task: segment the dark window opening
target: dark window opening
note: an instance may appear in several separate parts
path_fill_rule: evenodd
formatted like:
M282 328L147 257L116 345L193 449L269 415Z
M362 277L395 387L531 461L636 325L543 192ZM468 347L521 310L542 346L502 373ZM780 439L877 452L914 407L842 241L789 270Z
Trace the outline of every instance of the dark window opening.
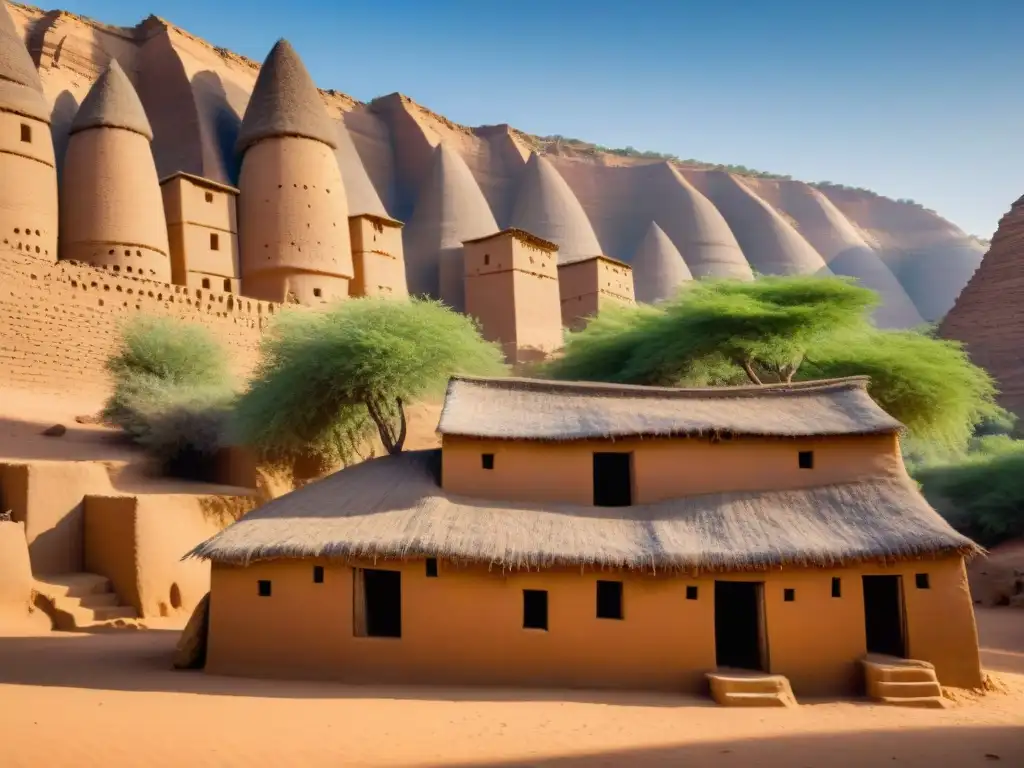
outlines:
M597 583L597 608L596 613L598 619L623 619L623 583L619 581L599 581Z
M804 469L813 469L814 463L814 455L813 451L799 451L798 458L799 468Z
M318 565L313 567L313 583L320 584L324 583L324 567Z
M841 579L838 577L833 577L831 580L831 596L834 598L841 598Z
M314 288L313 291L313 295L318 298L322 296L322 289L320 288Z
M765 670L767 666L763 644L762 601L763 585L757 582L715 581L715 630L716 662L718 667L757 670Z
M485 254L484 257L484 265L489 265L490 261L490 259L489 254Z
M205 290L210 288L210 279L208 278L203 278L202 281L202 286Z
M928 573L917 573L915 576L915 584L917 589L930 589L930 581Z
M790 588L786 588L784 591L783 598L785 602L791 602L795 601L795 589Z
M698 600L698 586L686 586L686 600Z
M272 589L270 580L258 580L258 595L261 597L267 597L271 596Z
M28 143L32 143L32 130L30 125L25 124L21 124L20 130L20 134L21 142Z
M593 497L595 506L618 507L632 505L632 457L631 453L607 452L594 452L593 457Z
M378 637L401 638L401 571L370 569L357 569L355 583L355 624L358 634L368 637Z
M224 279L223 284L224 291L229 292L230 292L232 288L230 279Z
M523 590L523 629L548 630L548 594L546 590Z
M438 563L436 558L427 558L425 567L426 571L426 576L430 578L434 578L438 577Z
M210 233L210 249L214 251L219 251L219 235L216 233Z
M481 465L483 469L488 470L494 470L494 454L490 453L485 453L481 455Z
M213 193L208 191L206 192L205 193L205 200L208 204L213 202Z
M905 648L901 581L899 576L863 576L863 591L867 652L899 657L905 657Z

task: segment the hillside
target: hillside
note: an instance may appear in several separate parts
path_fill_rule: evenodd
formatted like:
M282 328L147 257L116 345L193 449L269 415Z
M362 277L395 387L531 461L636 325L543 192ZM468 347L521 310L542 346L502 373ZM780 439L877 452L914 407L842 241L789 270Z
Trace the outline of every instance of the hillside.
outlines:
M437 259L438 231L454 243L493 226L519 226L560 244L562 258L604 254L632 263L656 224L665 246L637 264L637 281L651 283L677 251L692 276L751 278L752 274L837 274L855 277L884 296L877 322L888 327L907 327L942 318L981 261L985 246L940 216L912 202L891 200L870 192L827 183L811 184L731 166L715 166L632 149L610 150L563 137L535 137L505 125L470 127L458 125L397 93L364 104L338 91L320 91L339 130L338 160L352 213L373 212L404 220L407 264ZM227 183L236 183L235 139L260 65L152 16L131 28L115 27L60 11L46 11L11 3L10 12L36 63L53 113L53 129L59 168L71 121L89 86L114 57L136 85L154 131L153 151L160 176L183 170ZM443 142L450 149L442 169L436 148Z

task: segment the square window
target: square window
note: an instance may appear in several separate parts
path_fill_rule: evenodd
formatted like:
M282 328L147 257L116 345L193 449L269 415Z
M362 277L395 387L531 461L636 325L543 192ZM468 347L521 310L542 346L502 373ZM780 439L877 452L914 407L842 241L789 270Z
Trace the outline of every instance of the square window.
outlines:
M484 265L489 265L490 261L490 257L489 254L485 254L484 257Z
M795 601L795 589L790 588L786 588L784 591L784 602L791 602Z
M320 288L315 288L314 287L313 292L314 297L320 298L322 295L322 289Z
M619 581L599 581L597 583L597 607L596 616L600 619L623 619L623 583Z
M210 287L210 282L209 278L203 278L202 281L202 288L207 289L211 288Z
M546 590L523 590L523 629L529 629L548 630L548 594Z
M32 130L30 125L26 124L21 124L20 131L20 137L22 142L27 143L32 143Z
M318 565L313 567L313 583L320 584L324 583L324 567Z
M698 586L686 586L686 600L698 600Z
M223 283L223 287L225 292L231 292L232 287L231 284L231 280L229 279L224 279Z
M425 566L426 572L426 576L430 578L438 578L438 563L436 558L427 558Z
M915 582L916 588L921 589L930 589L929 573L916 573L915 576Z
M213 202L213 193L209 191L205 192L205 200L208 204Z
M258 595L261 597L267 597L271 596L271 580L258 580Z
M219 235L216 233L210 233L210 249L214 251L219 250Z
M484 470L494 470L494 454L490 453L485 453L481 455L481 465Z
M831 580L831 595L833 598L837 598L841 597L841 579L838 577L833 577Z
M814 463L814 451L799 451L798 458L799 468L804 469L813 469Z

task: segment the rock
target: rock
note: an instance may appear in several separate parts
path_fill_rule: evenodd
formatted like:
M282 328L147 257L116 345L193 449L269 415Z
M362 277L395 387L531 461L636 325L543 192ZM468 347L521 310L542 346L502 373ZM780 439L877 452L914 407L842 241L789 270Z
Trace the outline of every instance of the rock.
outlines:
M102 421L98 415L80 415L75 417L75 421L80 424L87 425L99 424Z
M210 596L208 592L197 605L181 635L175 649L173 664L174 669L201 669L205 667L209 618L209 604Z
M62 424L55 424L44 430L41 434L52 437L59 437L65 435L68 429Z

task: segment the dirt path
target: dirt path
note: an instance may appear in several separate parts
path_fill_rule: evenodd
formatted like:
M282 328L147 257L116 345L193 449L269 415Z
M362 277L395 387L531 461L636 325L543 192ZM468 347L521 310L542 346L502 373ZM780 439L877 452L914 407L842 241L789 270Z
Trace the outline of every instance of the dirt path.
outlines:
M876 766L939 766L1024 765L1024 612L1008 609L979 610L986 662L1008 689L942 711L887 708L854 701L805 703L797 710L742 710L715 708L708 701L665 696L449 689L362 688L327 684L257 681L169 671L167 658L176 636L172 630L91 635L29 634L0 636L0 764L5 768L237 766L479 766L550 766L558 768L601 766L677 766L821 768Z

